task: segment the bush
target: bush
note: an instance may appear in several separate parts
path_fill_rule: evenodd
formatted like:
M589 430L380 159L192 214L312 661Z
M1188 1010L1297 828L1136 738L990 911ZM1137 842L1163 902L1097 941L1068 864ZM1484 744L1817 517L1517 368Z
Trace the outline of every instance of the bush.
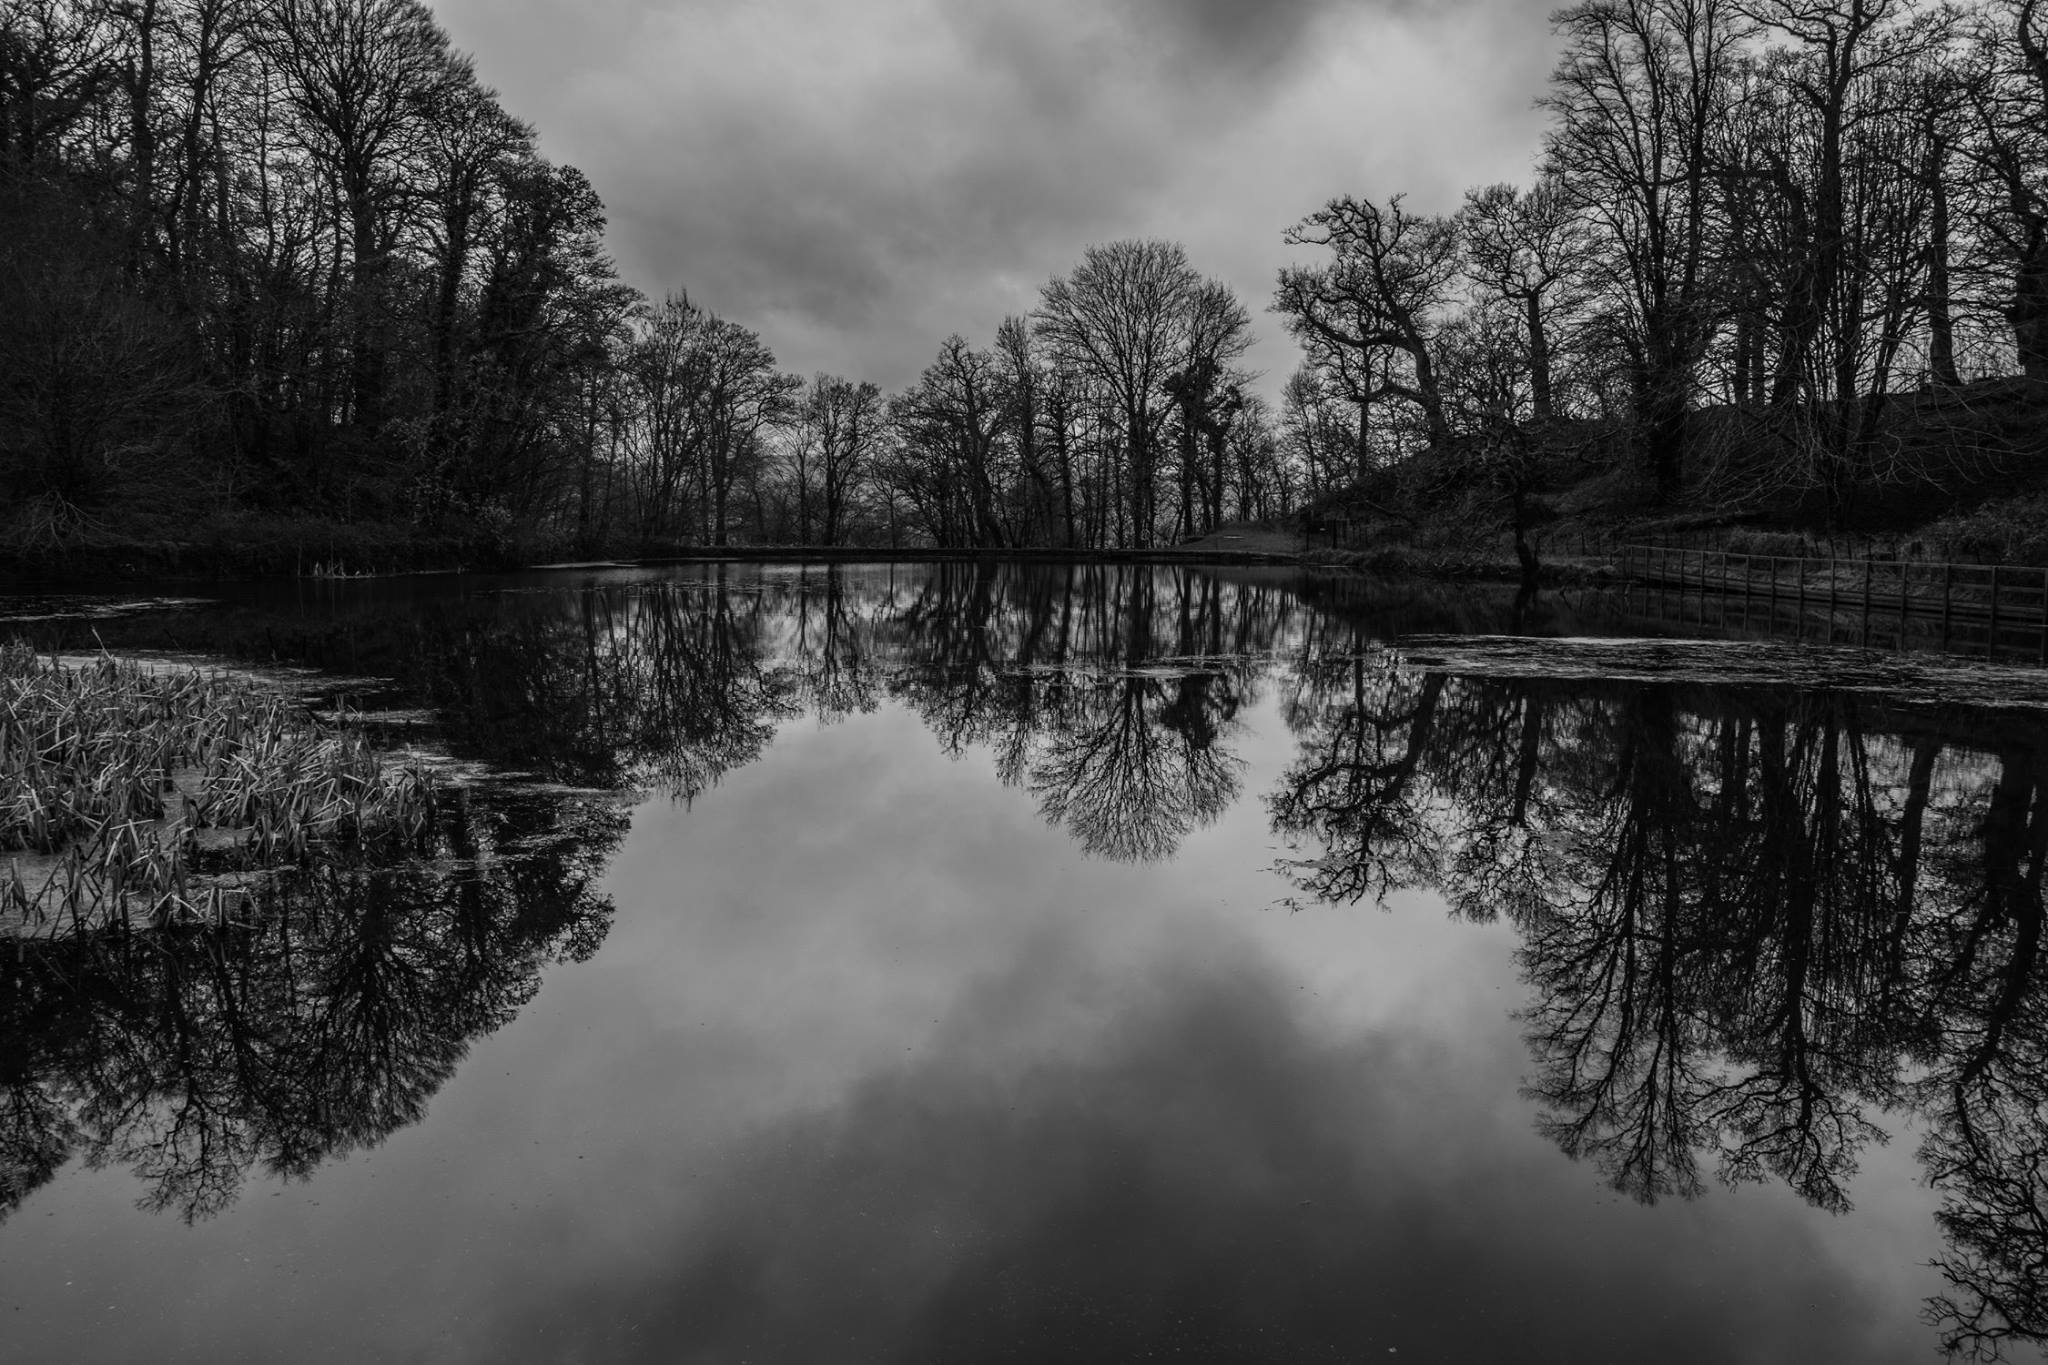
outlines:
M2048 566L2048 495L2038 493L1991 502L1965 515L1942 519L1924 528L1917 538L1925 545L1945 547L1941 552L1956 558L1995 564Z
M1766 531L1745 528L1735 530L1727 538L1724 548L1733 553L1790 557L1809 557L1820 553L1803 533Z

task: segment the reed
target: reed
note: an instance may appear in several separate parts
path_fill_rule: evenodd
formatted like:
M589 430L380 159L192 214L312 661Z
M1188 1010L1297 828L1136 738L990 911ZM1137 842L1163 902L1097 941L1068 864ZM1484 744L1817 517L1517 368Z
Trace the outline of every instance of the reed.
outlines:
M297 700L254 681L191 669L164 672L107 657L72 666L41 658L25 645L0 645L0 917L0 931L194 918L222 921L247 899L251 875L421 838L430 828L437 793L431 776L418 766L389 765L357 726L318 722Z

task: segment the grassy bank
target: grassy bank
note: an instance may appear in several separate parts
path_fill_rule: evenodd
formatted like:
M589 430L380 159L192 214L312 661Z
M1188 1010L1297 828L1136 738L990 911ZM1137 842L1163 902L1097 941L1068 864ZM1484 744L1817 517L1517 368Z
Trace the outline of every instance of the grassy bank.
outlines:
M1365 549L1316 549L1303 552L1299 562L1312 567L1348 569L1381 576L1469 582L1519 583L1523 574L1512 553L1491 554L1422 547L1396 542ZM1575 586L1613 581L1618 571L1600 558L1546 558L1541 561L1540 582L1546 586Z
M402 524L345 521L316 517L237 514L172 524L129 520L88 527L56 541L0 543L0 578L26 584L108 580L215 579L339 576L508 567L555 547L526 544L482 533L437 533Z
M1626 425L1567 419L1519 430L1513 442L1477 435L1456 438L1324 495L1308 509L1313 524L1343 527L1342 545L1380 567L1518 577L1515 527L1551 571L1592 567L1620 544L1677 542L1757 554L1933 559L1990 564L2048 566L2048 384L2010 379L1895 394L1856 413L1851 427L1862 434L1845 453L1831 453L1821 438L1841 413L1757 405L1708 409L1690 414L1680 482L1660 489L1648 475Z
M72 664L43 659L21 644L0 645L0 925L13 931L225 917L243 900L250 878L330 854L418 836L436 801L433 782L423 771L390 767L353 727L319 723L298 701L253 681L189 670L161 671L107 658Z

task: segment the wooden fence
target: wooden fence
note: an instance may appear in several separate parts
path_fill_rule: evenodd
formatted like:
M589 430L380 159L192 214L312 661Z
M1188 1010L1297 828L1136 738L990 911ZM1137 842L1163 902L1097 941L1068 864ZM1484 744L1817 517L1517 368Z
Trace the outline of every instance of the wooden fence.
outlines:
M1654 543L1618 539L1574 528L1562 533L1537 533L1545 561L1605 562L1638 586L1676 598L1672 605L1641 599L1659 620L1877 648L1923 649L2048 665L2048 568L1978 564L1900 554L1763 554L1728 548L1707 539ZM1358 549L1363 525L1332 519L1311 527L1308 544ZM1844 539L1817 548L1864 549L1870 542Z
M1815 616L1827 622L1827 638L1834 641L1842 616L1850 617L1850 641L2005 657L2019 655L2048 667L2048 569L1896 559L1820 559L1641 544L1620 546L1616 566L1631 580L1675 592L1682 606L1687 595L1741 600L1743 620L1748 621L1753 604L1758 619L1775 623L1782 612L1798 623Z

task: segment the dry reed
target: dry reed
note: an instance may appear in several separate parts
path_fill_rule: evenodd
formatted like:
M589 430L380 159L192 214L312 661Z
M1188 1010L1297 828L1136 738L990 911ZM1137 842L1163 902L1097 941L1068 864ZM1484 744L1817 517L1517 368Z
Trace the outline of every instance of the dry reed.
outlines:
M294 699L251 680L195 670L160 671L105 657L74 666L40 658L25 645L0 645L0 886L0 930L184 919L223 920L247 898L249 875L368 848L375 841L416 839L429 828L436 795L431 777L417 767L389 767L356 727L320 724Z

